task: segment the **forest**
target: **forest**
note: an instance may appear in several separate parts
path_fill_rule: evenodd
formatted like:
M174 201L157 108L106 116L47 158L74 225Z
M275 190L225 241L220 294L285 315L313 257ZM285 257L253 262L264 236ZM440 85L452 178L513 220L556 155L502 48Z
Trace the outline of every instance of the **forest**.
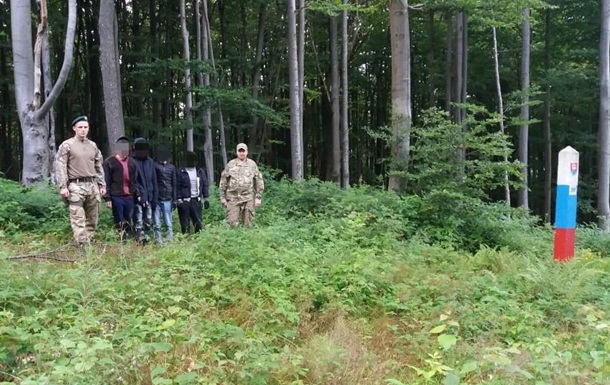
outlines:
M28 183L50 177L50 163L57 145L72 134L69 123L73 117L84 113L91 121L91 136L108 156L114 139L124 134L172 144L174 159L179 164L187 147L196 149L212 180L216 180L237 142L247 142L256 161L293 179L314 177L347 186L362 183L419 194L427 181L421 179L423 169L442 176L454 172L474 181L482 174L493 175L494 182L482 187L487 199L525 208L552 224L557 153L568 144L580 152L579 222L595 222L604 217L607 185L605 127L600 85L604 79L600 44L603 34L600 1L525 1L430 0L410 4L406 1L340 1L320 0L303 2L233 1L59 1L49 0L37 2L2 2L0 69L2 96L0 172L7 178ZM22 111L28 104L38 105L36 134L29 130ZM437 132L433 147L425 145L421 135L433 125ZM490 168L472 170L470 166L480 161ZM446 159L455 169L439 169ZM395 184L392 179L404 179L404 185ZM26 56L26 63L14 63Z

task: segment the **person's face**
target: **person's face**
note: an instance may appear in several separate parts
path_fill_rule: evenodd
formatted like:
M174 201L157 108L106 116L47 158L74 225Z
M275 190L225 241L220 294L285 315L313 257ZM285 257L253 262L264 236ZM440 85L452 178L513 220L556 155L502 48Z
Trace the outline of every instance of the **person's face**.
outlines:
M116 153L119 158L123 160L129 156L129 143L117 143L116 146Z
M237 152L238 159L243 161L244 160L246 159L248 153L247 150L243 149L239 149Z
M88 134L89 130L89 123L86 121L79 121L73 125L73 129L77 137L82 140L86 138Z

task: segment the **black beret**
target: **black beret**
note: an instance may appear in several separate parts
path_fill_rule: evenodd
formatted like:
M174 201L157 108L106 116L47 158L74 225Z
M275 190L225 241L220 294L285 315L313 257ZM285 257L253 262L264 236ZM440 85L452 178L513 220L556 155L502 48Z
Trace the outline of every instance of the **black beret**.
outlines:
M73 126L77 123L81 121L88 121L88 120L87 116L83 115L75 117L71 123L72 127Z

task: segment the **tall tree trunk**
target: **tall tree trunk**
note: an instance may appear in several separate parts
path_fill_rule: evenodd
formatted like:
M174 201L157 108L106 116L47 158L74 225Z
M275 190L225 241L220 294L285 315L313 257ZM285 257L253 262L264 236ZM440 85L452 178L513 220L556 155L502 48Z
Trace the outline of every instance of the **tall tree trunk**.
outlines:
M287 0L287 9L288 27L287 31L288 49L289 82L290 86L290 103L291 135L290 133L291 144L292 180L299 181L303 179L304 173L302 147L302 132L301 111L299 77L299 68L297 44L296 11L295 0Z
M122 99L118 43L118 25L116 13L113 0L101 0L100 5L99 28L101 59L101 65L103 84L105 115L109 144L109 148L113 148L113 145L118 138L125 135Z
M501 87L499 65L499 52L498 47L496 27L492 26L493 44L494 63L496 86L498 101L499 125L501 134L505 134L504 118L505 120L504 113L503 96ZM505 170L504 175L505 202L508 207L512 206L511 205L511 198L509 181L508 172ZM508 156L506 153L504 156L504 161L507 165L508 161Z
M183 45L184 75L184 84L186 95L186 101L184 114L186 118L188 125L186 137L186 147L187 151L194 151L193 124L192 105L193 107L191 86L190 63L189 35L186 22L186 17L185 0L180 0L180 17Z
M392 129L394 136L394 142L392 146L392 160L393 168L390 173L388 189L395 191L404 191L406 187L406 176L410 146L411 108L411 91L410 42L408 0L390 0L389 6L390 18L390 30L392 66L392 90L391 94L392 104Z
M340 131L340 108L339 95L340 81L338 57L338 23L337 16L330 15L330 48L331 80L331 99L332 121L332 138L331 179L340 185L341 162Z
M435 48L435 29L434 20L435 10L430 10L428 13L428 42L429 44L427 56L427 64L428 74L427 79L428 85L428 107L431 108L436 106L436 77L435 71L436 67Z
M305 3L306 0L297 0L299 17L298 24L297 42L298 70L299 97L300 113L300 118L299 122L300 126L301 148L301 152L303 168L303 174L305 177L305 166L306 162L305 157L305 139L306 137L304 133L304 108L305 104L304 93L304 71L305 49Z
M545 92L543 122L544 152L544 215L544 220L549 223L551 222L552 198L552 160L553 156L552 151L551 120L551 85L550 81L551 59L551 9L545 10L545 41L544 56L545 78Z
M344 9L342 12L342 63L341 82L342 96L341 119L341 187L348 188L350 181L349 158L349 121L348 108L349 98L348 75L348 12ZM347 4L349 0L343 0L343 4Z
M456 43L456 55L455 59L456 63L456 69L455 84L454 88L455 94L454 98L455 102L460 104L464 102L462 99L462 95L464 83L464 58L465 52L464 29L464 12L460 11L457 15L456 20L456 28L457 32ZM454 121L459 124L463 121L463 112L464 110L462 106L457 106L454 110ZM465 158L465 150L463 147L459 147L457 151L457 158L460 165L464 164ZM460 177L463 177L463 168L460 172Z
M530 24L529 20L530 10L525 7L522 14L523 18L522 23L522 49L521 72L521 89L523 93L521 111L521 117L522 123L520 127L519 144L519 160L523 165L521 170L522 174L522 181L523 185L519 191L519 206L523 207L525 210L529 210L528 173L528 162L529 158L528 154L529 136L529 103L530 63Z
M210 42L207 12L207 0L196 0L197 24L197 56L198 60L208 61L210 58ZM214 182L214 165L213 142L211 115L211 106L206 102L203 108L203 121L204 143L204 157L207 171L208 181ZM210 88L210 77L209 73L198 72L198 78L200 87L205 88Z
M258 26L257 45L254 62L254 66L252 82L252 97L255 102L258 101L258 97L261 79L262 54L264 49L267 14L266 4L261 3L259 11ZM252 119L252 125L249 131L249 140L251 147L257 148L258 115L254 115Z
M64 61L56 82L41 106L36 106L36 100L34 79L35 73L32 40L31 10L29 1L11 0L11 34L13 57L16 103L21 126L23 141L23 165L21 181L25 186L41 181L50 175L50 165L48 121L48 114L64 86L72 64L76 19L76 0L68 0L68 19L64 52Z
M600 228L607 232L610 231L610 0L602 0L602 13L600 43L600 100L599 145L598 149L599 153L598 168L599 172L598 199L598 205L597 209L599 218L599 224Z
M453 65L452 61L453 57L453 34L452 11L446 11L445 15L447 28L446 33L446 41L445 64L445 109L449 114L453 110L451 105L453 98L453 81L452 72Z

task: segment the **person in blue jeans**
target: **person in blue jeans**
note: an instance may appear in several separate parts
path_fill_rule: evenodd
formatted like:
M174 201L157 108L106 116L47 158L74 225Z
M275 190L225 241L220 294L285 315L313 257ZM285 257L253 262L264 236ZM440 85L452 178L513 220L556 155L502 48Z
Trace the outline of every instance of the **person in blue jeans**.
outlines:
M156 152L156 170L158 189L158 200L154 212L154 226L155 240L159 247L163 245L161 226L162 226L162 220L166 228L166 239L168 243L171 243L173 236L172 215L172 211L175 207L177 202L177 190L176 169L174 165L169 162L170 156L170 150L161 145Z
M155 162L149 155L150 150L149 143L145 138L136 138L133 145L134 151L133 158L137 167L138 183L138 195L135 204L134 216L136 237L139 242L144 245L148 244L150 240L150 234L152 231L152 215L158 199L158 189Z
M122 241L125 242L129 236L133 236L133 224L134 200L137 195L137 168L134 160L129 156L130 148L129 140L124 136L117 139L115 146L115 154L109 157L104 161L103 165L105 180L107 188L104 197L106 207L111 208L115 225L120 235Z

